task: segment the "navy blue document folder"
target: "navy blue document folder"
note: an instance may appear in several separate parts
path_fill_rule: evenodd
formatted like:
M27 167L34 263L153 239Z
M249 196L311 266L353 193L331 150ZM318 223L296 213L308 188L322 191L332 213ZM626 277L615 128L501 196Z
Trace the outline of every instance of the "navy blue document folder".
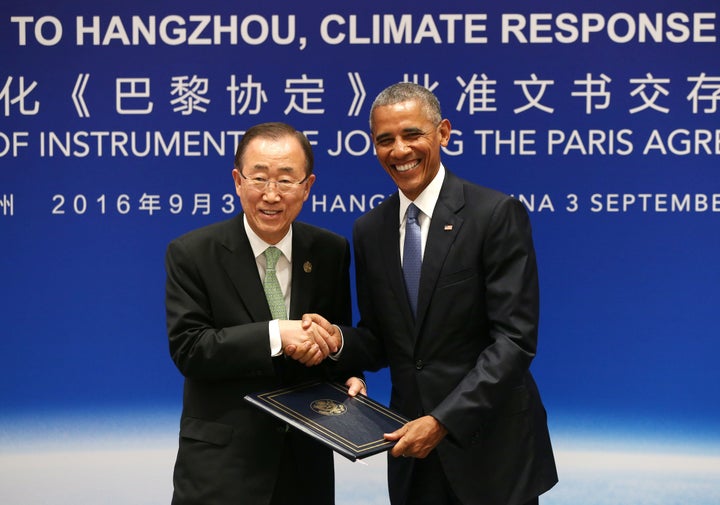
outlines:
M390 433L405 424L408 420L366 396L359 395L352 398L347 395L347 387L339 384L317 381L266 392L256 393L244 396L246 400L318 440L352 461L390 449L396 443L383 440L383 433Z

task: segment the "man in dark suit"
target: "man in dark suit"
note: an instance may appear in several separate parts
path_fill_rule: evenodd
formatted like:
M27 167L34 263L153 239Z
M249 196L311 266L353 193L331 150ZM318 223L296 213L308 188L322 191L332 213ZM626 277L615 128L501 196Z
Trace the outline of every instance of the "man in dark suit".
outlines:
M357 328L341 327L345 340L340 363L373 371L389 365L392 383L391 407L413 420L385 438L397 441L388 460L389 491L392 505L506 505L537 504L537 497L557 483L557 475L547 425L545 411L529 368L537 347L539 295L536 262L528 215L521 203L503 194L459 179L441 164L441 146L447 146L451 131L450 121L442 118L438 99L424 87L403 82L383 90L371 108L371 131L379 162L400 190L356 221L353 234L360 321ZM326 321L314 316L313 320L333 331ZM412 206L419 210L417 217L408 218ZM417 235L416 244L405 242ZM418 263L413 277L411 264Z
M334 504L333 452L252 406L242 398L248 393L294 384L317 377L331 378L333 361L322 359L338 350L340 344L315 324L304 331L298 317L307 312L316 312L346 324L351 322L349 275L350 254L348 240L325 230L295 221L314 183L312 150L306 137L287 124L267 123L248 129L238 146L232 173L243 212L231 219L195 230L169 243L166 258L166 299L167 323L171 356L185 380L178 453L174 473L173 505L308 504ZM347 383L362 390L362 382L351 378ZM286 357L285 348L292 349L297 362Z

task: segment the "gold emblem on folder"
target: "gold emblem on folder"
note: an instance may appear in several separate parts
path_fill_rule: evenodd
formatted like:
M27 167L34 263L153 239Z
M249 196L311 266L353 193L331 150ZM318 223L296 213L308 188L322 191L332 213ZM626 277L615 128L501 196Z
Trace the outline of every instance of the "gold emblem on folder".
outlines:
M337 416L345 414L347 411L347 407L341 403L335 401L330 399L320 399L312 402L310 406L313 411L322 415L331 416Z

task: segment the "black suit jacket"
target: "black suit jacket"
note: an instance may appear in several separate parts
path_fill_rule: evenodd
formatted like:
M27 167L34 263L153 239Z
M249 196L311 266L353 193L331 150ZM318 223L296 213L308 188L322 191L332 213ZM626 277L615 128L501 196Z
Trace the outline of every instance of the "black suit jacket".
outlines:
M271 358L267 321L272 319L252 251L240 216L193 231L171 242L166 253L166 307L170 352L173 360L185 378L179 447L174 477L174 504L235 505L242 503L267 504L275 485L284 445L292 442L304 456L300 464L306 469L311 468L317 494L306 497L309 503L331 503L334 498L332 452L282 424L243 400L245 394L304 381L319 376L328 378L333 364L328 361L317 367L307 367L284 357ZM299 319L304 313L315 312L334 320L351 323L349 276L350 251L347 239L321 229L297 222L293 226L293 250L290 319Z
M397 193L357 220L353 231L358 298L361 319L358 329L344 328L345 344L341 360L347 365L373 370L389 365L392 382L391 406L412 419L431 413L448 429L448 435L436 450L453 490L465 505L511 505L524 503L552 487L557 479L544 408L529 368L536 351L539 297L536 263L528 216L521 203L507 195L464 181L447 172L432 218L423 261L416 319L412 316L403 281L399 249L399 197ZM414 459L389 457L389 487L392 504L405 504Z

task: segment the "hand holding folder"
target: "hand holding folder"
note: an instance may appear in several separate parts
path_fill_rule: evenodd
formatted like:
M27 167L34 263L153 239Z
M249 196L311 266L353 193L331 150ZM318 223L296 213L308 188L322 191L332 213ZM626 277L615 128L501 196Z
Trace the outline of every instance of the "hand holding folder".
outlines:
M321 442L345 457L353 461L390 449L396 442L383 439L383 434L393 432L408 422L408 420L384 406L368 397L360 395L353 397L348 396L348 387L334 383L316 381L281 389L247 395L245 399L253 404Z

